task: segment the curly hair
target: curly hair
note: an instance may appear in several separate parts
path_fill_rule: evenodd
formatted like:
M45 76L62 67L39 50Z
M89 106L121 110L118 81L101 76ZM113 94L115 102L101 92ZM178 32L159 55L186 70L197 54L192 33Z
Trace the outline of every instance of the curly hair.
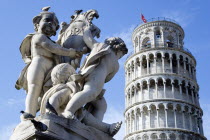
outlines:
M111 38L107 38L104 42L106 43L104 44L110 45L112 49L116 52L121 51L124 53L122 54L127 54L128 53L128 49L127 49L126 45L122 39L118 37L109 37Z
M54 22L58 23L57 24L56 30L60 29L59 28L59 22L54 12L42 11L44 12L42 12L38 15L33 18L34 30L37 31L38 31L38 29L36 25L39 24L40 20L41 20L43 15L46 14L52 14L54 18Z
M51 78L54 85L61 83L66 83L69 79L69 78L71 75L76 73L75 69L69 64L67 63L62 63L57 65L53 68L53 69L51 73Z

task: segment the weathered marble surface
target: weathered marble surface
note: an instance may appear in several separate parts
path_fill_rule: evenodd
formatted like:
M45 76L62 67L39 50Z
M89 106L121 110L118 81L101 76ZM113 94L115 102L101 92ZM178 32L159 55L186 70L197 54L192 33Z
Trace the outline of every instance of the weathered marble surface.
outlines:
M33 137L50 137L46 139L54 139L52 137L65 140L69 139L74 140L81 140L85 139L92 140L111 140L114 135L119 131L122 123L120 122L109 124L102 121L107 108L106 100L103 96L105 92L104 84L110 81L115 75L118 72L119 66L118 60L125 55L128 51L124 42L121 38L115 37L108 38L103 42L97 42L94 37L100 37L100 29L92 23L93 19L99 17L97 10L89 10L86 12L82 13L82 10L76 10L74 15L71 16L72 20L69 24L63 22L57 43L49 38L55 34L59 27L59 22L54 12L49 12L50 7L44 7L39 15L33 18L35 33L28 34L21 44L20 50L24 61L26 65L16 83L16 88L19 89L24 88L27 93L25 105L25 111L21 111L21 123L16 127L11 139L12 140L20 139L21 140L33 139ZM87 54L82 66L79 65L83 54ZM35 116L40 111L41 116ZM75 70L80 67L78 72Z
M36 139L51 140L90 140L114 140L112 137L107 134L92 127L85 125L79 121L76 120L66 119L53 114L46 114L41 116L37 117L37 120L47 125L48 129L47 131L41 132L36 130L33 125L29 120L27 121L21 122L15 129L13 134L10 139L11 140L32 140Z

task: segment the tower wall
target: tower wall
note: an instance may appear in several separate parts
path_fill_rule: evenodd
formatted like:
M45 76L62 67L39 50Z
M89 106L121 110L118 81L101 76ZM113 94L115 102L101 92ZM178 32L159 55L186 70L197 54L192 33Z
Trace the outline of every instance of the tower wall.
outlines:
M130 57L125 61L125 75L126 79L125 96L125 111L126 133L125 140L168 140L206 140L203 133L202 118L203 113L199 103L199 87L196 80L196 61L192 54L188 50L183 47L184 31L181 26L174 22L167 20L162 20L158 19L158 20L143 24L135 28L132 35L132 39L134 51Z

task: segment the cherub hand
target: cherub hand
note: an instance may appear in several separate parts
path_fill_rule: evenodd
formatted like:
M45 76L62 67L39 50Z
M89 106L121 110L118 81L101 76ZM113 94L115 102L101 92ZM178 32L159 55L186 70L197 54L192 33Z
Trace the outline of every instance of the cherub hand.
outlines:
M83 27L84 31L89 30L91 31L92 27L92 24L91 23L87 23L86 26Z
M80 57L78 58L82 57L82 52L80 51L78 51L74 49L70 48L69 51L70 51L69 54L70 57L76 58Z
M85 54L88 52L88 48L87 47L83 47L82 53Z
M76 51L76 53L75 57L77 58L81 58L83 54L83 52L81 51Z

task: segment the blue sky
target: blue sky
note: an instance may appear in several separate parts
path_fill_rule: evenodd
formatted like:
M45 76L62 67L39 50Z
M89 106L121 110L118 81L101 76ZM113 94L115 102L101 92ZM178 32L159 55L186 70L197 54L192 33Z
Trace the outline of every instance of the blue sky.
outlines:
M200 86L200 103L204 113L204 132L206 137L210 140L210 93L209 95L210 88L209 84L210 76L210 10L210 0L128 0L67 0L5 0L1 0L0 11L1 20L0 25L1 33L0 37L1 43L1 49L0 56L1 64L0 75L1 73L0 82L1 95L0 100L0 140L7 140L11 134L12 129L19 123L19 111L24 109L25 94L23 90L18 91L14 87L15 82L24 65L19 52L19 47L24 37L29 33L33 32L32 18L38 14L43 6L51 6L51 11L55 12L60 22L63 21L69 22L71 16L75 10L81 9L85 10L94 9L98 10L100 18L93 21L102 31L100 41L104 40L106 37L115 36L120 36L125 40L129 48L132 52L131 35L133 28L141 22L140 17L140 13L142 12L146 19L157 17L169 17L179 22L185 31L185 47L191 51L197 60L197 79ZM111 82L107 83L105 87L107 90L105 96L108 103L108 110L105 119L108 122L114 122L123 120L124 104L124 75L123 64L126 57L125 57L120 61L121 65L121 68L118 73ZM122 140L125 131L122 128L116 138L118 140ZM57 36L52 39L56 40Z

